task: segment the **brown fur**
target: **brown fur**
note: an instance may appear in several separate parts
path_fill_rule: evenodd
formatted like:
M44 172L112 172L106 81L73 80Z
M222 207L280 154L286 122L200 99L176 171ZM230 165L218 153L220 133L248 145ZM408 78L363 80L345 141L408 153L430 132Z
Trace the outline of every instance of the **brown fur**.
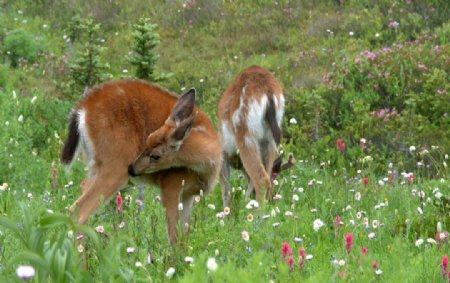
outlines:
M228 134L232 134L236 148L239 152L239 156L244 168L244 172L249 179L249 191L254 186L257 201L262 202L264 194L267 199L271 194L271 172L277 149L281 136L280 126L276 120L277 113L281 118L284 110L284 99L281 87L278 82L270 72L258 66L253 66L244 70L233 80L224 93L219 104L218 110L219 126L221 139L224 149L224 153L221 175L224 205L229 207L231 199L229 177L231 161L236 159L237 152L227 152ZM257 137L253 125L249 125L248 117L253 117L259 113L250 113L256 100L261 106L265 99L265 113L260 113L262 121L251 121L259 124L264 133L264 137ZM228 131L224 130L225 125L229 126ZM282 105L275 105L275 100L279 104L283 101Z
M108 200L128 182L128 172L139 176L141 180L157 185L161 189L162 201L166 211L170 243L174 244L177 240L176 224L179 218L178 204L182 202L184 206L182 218L183 227L188 227L191 206L194 195L198 195L202 189L206 193L214 186L219 172L221 156L220 144L212 123L207 116L194 105L195 91L191 90L180 98L155 85L133 80L121 80L104 83L89 91L74 108L74 112L85 111L85 129L93 151L91 164L88 155L89 173L86 181L87 187L79 198L71 207L71 211L77 213L78 222L85 223L90 215L96 210L101 198ZM158 160L151 160L150 156L160 155ZM175 108L179 109L177 113L172 112ZM78 125L84 121L78 121Z

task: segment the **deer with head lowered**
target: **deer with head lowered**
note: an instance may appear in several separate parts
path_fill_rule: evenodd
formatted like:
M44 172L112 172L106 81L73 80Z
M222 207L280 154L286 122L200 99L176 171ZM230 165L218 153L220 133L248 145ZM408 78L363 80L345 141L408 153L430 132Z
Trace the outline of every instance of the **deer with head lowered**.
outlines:
M86 223L89 217L96 209L102 199L108 200L128 182L129 175L138 177L142 181L158 186L161 191L162 203L166 210L169 240L172 245L177 242L177 224L181 215L183 231L187 232L189 228L189 220L194 197L202 191L206 193L212 189L219 174L221 162L221 149L219 139L212 123L206 115L195 106L195 90L192 89L179 97L155 85L136 80L118 80L104 83L90 90L73 108L70 117L67 139L61 153L61 161L65 164L72 162L76 153L80 151L88 168L87 185L82 194L69 209L81 223ZM183 204L183 209L179 212L179 203Z
M272 186L271 178L275 157L281 138L281 125L283 117L285 99L280 85L273 75L268 71L258 66L252 66L239 73L225 91L219 103L218 112L220 137L223 151L223 160L220 177L224 206L230 206L231 200L231 195L229 178L231 167L242 168L249 181L248 197L254 188L256 195L256 200L261 203L266 198L270 198Z

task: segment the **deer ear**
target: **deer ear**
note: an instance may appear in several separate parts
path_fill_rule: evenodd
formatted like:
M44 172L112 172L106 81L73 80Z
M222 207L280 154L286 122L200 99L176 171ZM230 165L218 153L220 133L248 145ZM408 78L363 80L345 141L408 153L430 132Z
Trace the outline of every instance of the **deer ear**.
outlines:
M196 117L196 114L191 114L189 117L181 121L174 131L172 135L172 138L177 141L181 141L188 136L192 127L194 121Z
M196 90L193 88L186 92L185 94L181 95L173 109L171 114L170 117L171 117L173 121L175 121L177 125L191 116L194 109L195 104L195 100Z

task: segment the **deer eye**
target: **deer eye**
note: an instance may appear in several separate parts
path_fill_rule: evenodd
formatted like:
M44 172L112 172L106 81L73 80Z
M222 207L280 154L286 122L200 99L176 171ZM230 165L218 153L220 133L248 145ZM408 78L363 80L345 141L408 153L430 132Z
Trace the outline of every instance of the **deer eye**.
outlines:
M150 159L155 161L159 160L161 156L160 155L152 154L150 155Z

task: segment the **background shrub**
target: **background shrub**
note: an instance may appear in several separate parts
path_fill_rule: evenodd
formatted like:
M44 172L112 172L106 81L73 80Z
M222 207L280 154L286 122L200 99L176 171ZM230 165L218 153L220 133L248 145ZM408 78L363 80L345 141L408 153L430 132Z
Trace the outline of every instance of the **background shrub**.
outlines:
M21 59L26 61L33 62L37 56L38 48L34 39L32 35L25 31L21 29L16 29L11 32L5 37L4 42L4 49L7 56L9 60L10 64L13 68L17 68Z

